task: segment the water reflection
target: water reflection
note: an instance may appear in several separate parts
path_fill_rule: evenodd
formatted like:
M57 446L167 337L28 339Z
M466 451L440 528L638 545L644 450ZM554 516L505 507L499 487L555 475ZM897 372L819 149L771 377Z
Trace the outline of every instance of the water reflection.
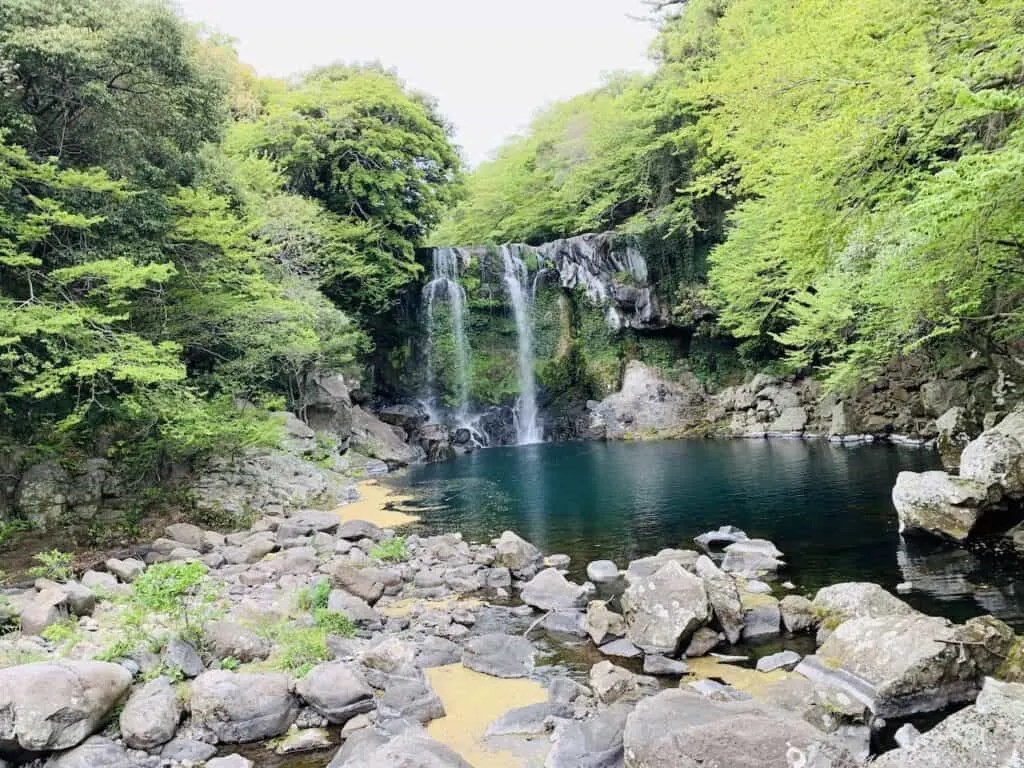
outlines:
M901 542L890 493L898 471L935 469L936 459L932 452L893 446L840 446L818 441L782 440L550 444L486 450L453 462L413 468L404 481L425 497L424 531L460 530L469 538L483 542L511 527L550 553L561 552L573 557L573 575L581 579L588 560L608 558L622 564L666 547L692 547L692 537L726 523L740 526L753 536L772 539L785 553L788 567L782 575L807 592L838 581L871 580L890 589L909 579L919 590L906 598L925 611L960 619L988 610L1024 625L1017 565L995 565L977 555L909 548Z

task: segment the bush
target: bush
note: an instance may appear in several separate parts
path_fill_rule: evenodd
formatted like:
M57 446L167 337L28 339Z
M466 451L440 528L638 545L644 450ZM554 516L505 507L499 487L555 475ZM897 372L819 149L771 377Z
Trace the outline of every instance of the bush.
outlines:
M369 554L372 558L383 561L394 562L403 562L409 558L409 554L405 538L400 536L396 536L388 540L379 543L372 548Z
M332 611L325 608L319 608L314 610L313 616L315 625L329 634L344 637L352 637L355 633L355 626L351 619L343 613Z
M59 582L66 582L72 578L74 557L71 553L66 553L56 548L47 552L43 552L33 555L33 559L41 564L29 569L29 575L35 578L45 578Z

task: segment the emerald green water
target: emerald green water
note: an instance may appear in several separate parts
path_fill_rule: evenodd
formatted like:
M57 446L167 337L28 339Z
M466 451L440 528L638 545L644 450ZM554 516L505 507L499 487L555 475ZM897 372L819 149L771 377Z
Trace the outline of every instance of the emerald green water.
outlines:
M725 524L740 526L751 536L771 539L785 552L788 568L778 575L806 592L840 581L873 581L891 589L910 579L916 589L904 598L924 611L957 619L990 612L1019 627L1024 626L1024 577L1017 562L996 561L954 548L902 542L889 494L899 471L937 469L937 459L931 451L887 445L840 446L821 441L781 440L686 440L642 443L562 443L483 450L452 462L414 467L397 482L415 491L422 509L421 531L461 531L469 540L486 541L511 528L547 553L565 553L573 558L572 574L581 579L588 560L608 558L623 567L628 561L666 547L693 548L692 537Z

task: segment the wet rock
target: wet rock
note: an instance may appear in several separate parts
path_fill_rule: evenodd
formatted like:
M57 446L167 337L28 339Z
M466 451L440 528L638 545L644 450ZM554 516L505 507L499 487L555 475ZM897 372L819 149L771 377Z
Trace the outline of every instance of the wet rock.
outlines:
M725 525L716 530L705 533L695 537L694 541L705 551L712 552L720 550L732 543L748 540L748 535L743 531L735 526Z
M125 743L132 749L151 750L168 742L173 738L182 713L181 706L168 678L160 676L132 692L120 716L120 730Z
M238 624L230 621L219 621L208 624L204 629L204 635L214 657L221 660L230 657L234 658L243 663L266 659L270 654L272 649L270 642Z
M585 638L588 634L585 623L585 614L579 611L552 611L545 615L540 625L543 629L552 634Z
M314 728L293 729L274 746L274 752L279 755L286 755L321 750L331 747L332 743L329 732L323 728L314 727Z
M374 708L373 692L363 679L343 662L330 662L317 665L295 684L295 690L298 695L331 723L342 725L355 716L369 711Z
M587 592L582 586L570 582L557 570L553 568L547 568L539 573L531 580L524 585L520 596L524 603L531 605L541 610L570 610L580 607L585 603Z
M804 768L853 768L857 763L846 750L804 721L761 708L751 702L717 702L682 689L664 691L640 702L628 717L623 737L626 768L673 768L702 765L736 768L791 768L798 765Z
M549 701L516 708L506 713L489 725L485 733L486 737L509 735L539 735L545 733L549 728L550 717L567 718L572 716L573 709L567 702Z
M805 597L798 595L788 595L780 601L780 610L783 626L787 632L795 634L807 631L815 627L818 621L814 613L812 602Z
M570 556L565 554L553 554L546 557L543 562L546 567L553 568L560 570L567 570L571 562Z
M14 748L36 751L68 749L80 743L100 727L131 686L131 674L120 665L91 661L63 661L26 664L0 670L0 752Z
M416 665L424 669L451 664L459 661L463 650L456 644L449 640L435 636L427 636L419 646L419 650L415 661Z
M739 593L733 578L719 568L707 556L701 556L696 563L696 573L703 579L709 602L714 615L730 643L734 644L739 641L743 627L743 610Z
M233 754L227 756L219 757L209 760L206 764L206 768L253 768L254 765L252 761L238 754Z
M796 670L816 682L838 688L870 709L876 716L886 718L936 711L957 703L974 700L985 676L993 673L1005 659L1013 642L1013 630L991 617L980 617L958 627L943 618L912 615L851 619L839 625L815 655L804 659Z
M554 744L545 761L545 768L620 768L623 764L623 734L627 718L633 706L627 703L618 703L602 711L590 719L583 721L564 721L557 726L552 739Z
M370 646L364 647L359 651L359 658L366 671L367 680L371 686L378 688L385 688L391 676L404 675L408 669L413 668L417 653L416 646L397 637L383 636Z
M619 614L608 609L606 601L591 601L588 605L585 622L586 631L595 645L600 645L608 638L615 638L623 636L627 630L624 618Z
M600 646L598 649L603 655L630 659L642 656L643 652L629 641L624 639L615 640Z
M931 471L923 473L900 472L892 492L892 499L899 516L901 533L926 534L961 542L968 538L980 517L981 507L989 501L989 488L976 481L952 476L940 471Z
M690 550L665 549L652 556L638 559L630 562L627 568L626 576L627 582L634 581L652 576L668 562L676 562L685 570L691 573L695 572L696 564L699 557L698 553Z
M652 677L635 674L624 668L615 665L609 661L602 661L592 667L589 676L589 686L601 702L609 704L622 700L636 700L657 691L659 683Z
M526 677L533 671L535 651L532 644L526 638L498 633L492 633L477 636L470 639L463 649L462 662L467 668L497 677L506 678Z
M648 655L644 657L643 668L643 672L648 675L672 677L680 677L689 673L689 668L686 662L657 655Z
M298 714L297 702L290 692L290 678L283 674L266 674L234 673L218 670L201 673L192 683L190 706L193 724L206 730L220 743L243 743L276 737L286 732Z
M821 622L820 642L824 642L828 633L844 621L853 618L873 618L885 616L906 616L918 614L913 608L878 585L870 582L846 582L819 589L811 605L812 614Z
M713 701L722 702L749 701L753 699L751 695L732 686L710 679L701 679L687 683L687 687L705 698Z
M619 576L618 566L613 561L607 560L599 560L588 563L586 570L587 579L596 584L603 584L612 583L618 580Z
M46 768L117 768L136 768L137 764L132 759L124 747L108 738L100 736L93 736L75 748L55 756L46 762Z
M722 636L714 630L708 627L702 627L694 633L685 651L684 655L691 658L704 656L716 647L722 642Z
M721 570L748 578L753 578L766 574L771 574L784 565L782 560L783 554L772 542L761 539L752 539L733 543L725 548L725 557L721 566Z
M910 739L906 747L882 755L872 765L881 768L974 768L980 766L1013 766L1019 764L1021 757L1021 746L1024 742L1024 685L1003 683L990 678L986 680L976 703L950 716L927 732Z
M778 600L768 595L751 595L745 592L741 599L744 611L743 616L744 625L742 635L743 639L761 638L780 634L781 614Z
M550 680L547 686L550 701L569 703L576 700L577 698L589 696L591 692L585 687L571 678L565 676L561 676Z
M543 561L543 556L537 548L511 531L504 531L495 542L496 553L494 562L494 566L507 568L520 578L530 578L539 571Z
M687 571L676 561L668 561L650 577L627 576L628 586L622 597L623 615L627 624L627 638L646 653L676 654L694 631L709 619L710 611L703 580Z
M802 658L798 653L787 650L760 658L757 663L756 667L757 671L764 672L771 672L779 669L792 670L799 664Z
M909 749L921 735L920 731L910 723L905 723L894 733L894 739L900 748Z

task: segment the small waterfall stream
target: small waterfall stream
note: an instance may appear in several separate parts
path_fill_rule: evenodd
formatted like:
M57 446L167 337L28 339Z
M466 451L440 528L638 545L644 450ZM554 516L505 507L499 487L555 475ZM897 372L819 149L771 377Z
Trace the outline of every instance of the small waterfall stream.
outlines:
M447 301L455 355L456 396L456 420L461 426L468 418L469 382L469 349L465 326L466 300L465 291L458 281L459 265L459 252L454 248L443 247L434 249L432 257L432 280L422 289L428 336L427 361L428 408L434 408L437 401L434 349L437 330L434 319L435 305L439 302ZM438 420L432 413L432 420Z
M508 245L501 247L503 266L503 280L508 291L513 310L517 330L518 348L518 375L520 396L518 400L515 415L515 424L517 444L522 445L543 442L542 428L539 423L534 362L532 323L532 296L528 284L528 270L522 259Z

